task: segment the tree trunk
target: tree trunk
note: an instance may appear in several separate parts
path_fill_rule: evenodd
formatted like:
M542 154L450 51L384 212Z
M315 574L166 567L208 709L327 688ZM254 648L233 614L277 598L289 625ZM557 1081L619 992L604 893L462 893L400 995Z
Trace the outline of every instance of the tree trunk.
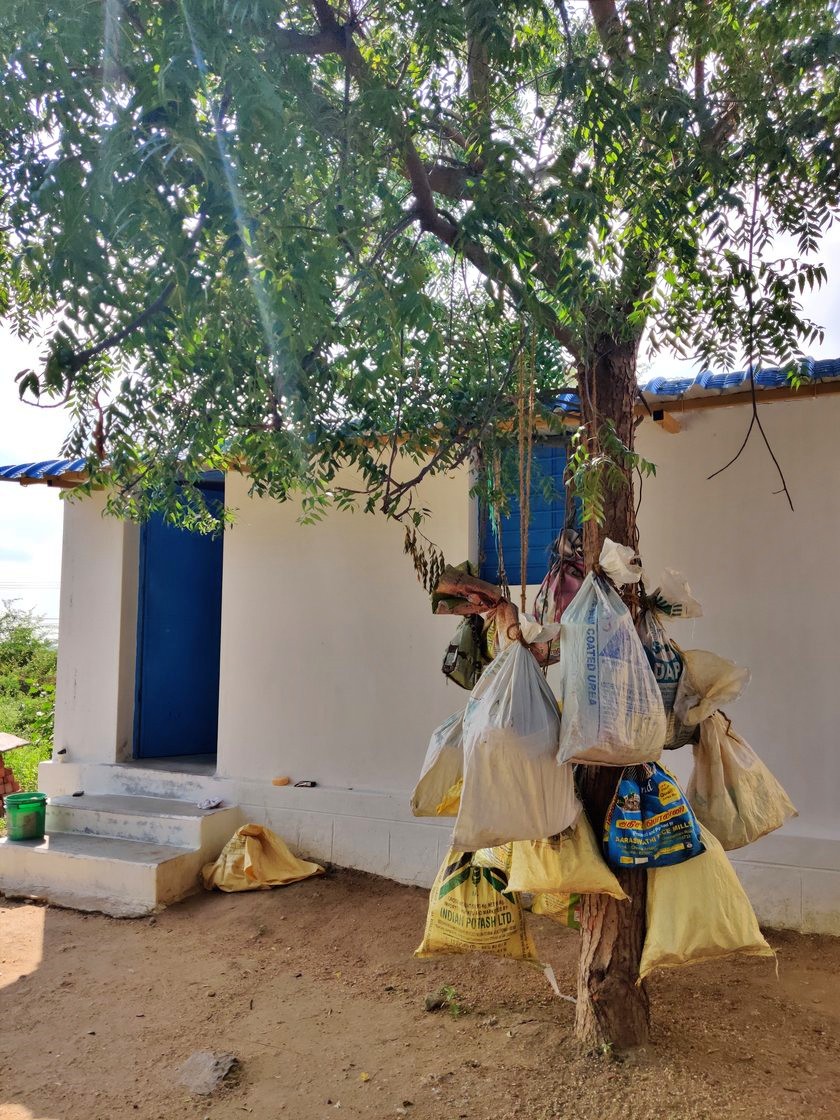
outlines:
M581 910L582 937L575 1027L577 1038L589 1048L622 1050L646 1044L649 1031L649 1001L644 985L636 985L645 932L646 874L643 870L620 870L615 872L630 901L619 902L605 895L584 895ZM637 343L620 343L606 336L598 340L591 360L578 369L582 414L591 446L597 446L598 434L605 421L612 421L617 435L628 449L633 447ZM636 545L635 510L631 472L625 469L626 484L606 492L604 524L584 524L584 549L587 569L597 562L605 536L623 544ZM597 836L602 835L603 823L621 773L618 768L583 766L578 768L579 791Z

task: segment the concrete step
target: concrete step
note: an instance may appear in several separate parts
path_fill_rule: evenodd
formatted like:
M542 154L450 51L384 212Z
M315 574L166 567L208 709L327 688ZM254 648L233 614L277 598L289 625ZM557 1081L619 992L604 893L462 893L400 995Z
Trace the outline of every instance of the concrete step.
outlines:
M0 891L10 897L28 897L79 910L93 910L117 917L137 917L152 913L197 889L200 868L207 858L201 851L170 845L146 843L136 840L76 833L53 832L42 840L20 841L0 840Z
M205 850L220 849L238 827L240 814L235 808L225 807L208 810L199 809L195 804L184 800L152 796L117 794L85 794L81 796L57 795L50 797L47 807L46 825L48 833L58 832L123 838L153 844Z

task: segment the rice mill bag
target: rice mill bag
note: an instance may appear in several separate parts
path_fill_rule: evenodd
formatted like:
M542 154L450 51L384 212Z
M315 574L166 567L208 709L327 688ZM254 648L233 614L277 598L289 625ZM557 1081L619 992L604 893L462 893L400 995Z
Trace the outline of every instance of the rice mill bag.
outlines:
M559 697L563 713L558 759L559 763L578 762L620 766L657 760L661 753L665 737L666 722L661 694L629 611L613 587L604 579L589 572L572 603L565 610L562 621Z
M432 733L419 779L411 799L411 808L413 816L455 815L457 809L439 813L440 806L446 802L452 788L462 776L463 762L463 726L464 710L454 714Z
M517 960L538 963L535 947L525 925L525 918L519 896L509 891L507 874L499 868L478 866L474 860L473 853L451 850L440 869L430 893L429 906L423 940L414 955L421 958L450 953L485 952Z
M677 966L739 954L773 956L773 951L762 935L751 905L721 845L711 833L701 825L700 832L705 851L695 858L678 865L650 870L647 876L647 931L640 964L640 981L656 968Z
M749 745L732 729L730 721L722 712L716 712L700 724L700 741L694 748L694 766L687 790L687 796L698 819L716 838L725 850L733 850L744 846L779 828L797 812L782 786Z
M657 764L646 764L626 769L621 776L604 823L603 844L607 862L615 868L641 866L648 869L688 861L703 852L698 822L672 774Z
M464 717L464 773L459 808L452 843L457 850L474 851L518 840L538 839L562 832L576 821L580 810L570 766L558 766L556 760L560 722L556 700L531 652L520 641L512 641L487 668L472 693ZM522 623L524 640L552 640L554 630L544 639L539 625Z

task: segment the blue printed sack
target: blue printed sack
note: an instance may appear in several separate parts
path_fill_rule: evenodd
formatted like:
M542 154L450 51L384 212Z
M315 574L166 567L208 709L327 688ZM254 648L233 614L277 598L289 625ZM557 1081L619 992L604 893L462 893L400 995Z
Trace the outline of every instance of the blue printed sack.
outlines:
M606 860L613 867L632 867L659 868L679 863L699 855L705 850L696 818L673 776L664 768L654 763L627 768L623 771L605 821L603 843Z

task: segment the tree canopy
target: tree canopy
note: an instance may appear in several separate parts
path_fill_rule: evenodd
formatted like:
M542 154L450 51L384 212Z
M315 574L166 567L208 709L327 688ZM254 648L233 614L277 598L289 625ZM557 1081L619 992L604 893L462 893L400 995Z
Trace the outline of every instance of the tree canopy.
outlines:
M519 355L533 346L537 402L577 379L586 394L597 364L617 346L626 348L633 376L640 337L722 367L770 358L790 365L819 334L798 303L803 289L825 278L814 252L838 205L838 18L834 0L523 0L443 0L439 3L233 0L83 0L70 4L7 0L0 11L0 309L25 337L44 333L44 361L19 375L22 394L72 411L68 451L108 465L117 511L135 515L180 504L175 480L230 461L246 462L256 489L282 497L298 488L314 516L325 503L359 500L392 513L413 512L411 488L393 483L388 435L407 457L444 469L462 461L515 416ZM772 242L779 233L793 235L800 249L794 260L775 257ZM360 495L335 481L345 462L361 469Z

